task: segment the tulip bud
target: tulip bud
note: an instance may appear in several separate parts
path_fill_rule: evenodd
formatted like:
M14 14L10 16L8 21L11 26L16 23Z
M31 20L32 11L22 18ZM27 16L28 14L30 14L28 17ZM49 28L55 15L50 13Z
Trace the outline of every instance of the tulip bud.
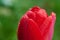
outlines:
M48 16L45 10L41 8L40 8L37 6L36 6L30 9L24 14L19 23L17 37L18 35L18 40L52 40L54 31L54 26L56 18L56 15L53 11L50 16Z

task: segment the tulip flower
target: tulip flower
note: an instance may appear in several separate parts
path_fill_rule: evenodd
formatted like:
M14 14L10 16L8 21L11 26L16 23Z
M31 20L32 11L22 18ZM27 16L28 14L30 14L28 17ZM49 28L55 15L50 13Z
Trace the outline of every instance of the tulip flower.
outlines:
M46 9L39 8L38 6L34 6L34 7L29 9L22 17L19 23L18 30L18 34L17 32L18 36L17 34L18 38L18 40L52 40L54 31L54 26L56 18L56 15L53 11L49 17L48 15L45 10Z

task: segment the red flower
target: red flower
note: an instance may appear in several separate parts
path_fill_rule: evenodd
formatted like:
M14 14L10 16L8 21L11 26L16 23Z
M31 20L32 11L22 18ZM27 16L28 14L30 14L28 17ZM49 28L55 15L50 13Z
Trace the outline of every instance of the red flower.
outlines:
M25 15L24 14L22 18L21 19L21 20L19 24L18 31L18 40L52 40L53 35L54 31L54 25L56 18L56 16L54 12L52 12L50 16L48 16L45 10L40 8L36 6L27 11Z

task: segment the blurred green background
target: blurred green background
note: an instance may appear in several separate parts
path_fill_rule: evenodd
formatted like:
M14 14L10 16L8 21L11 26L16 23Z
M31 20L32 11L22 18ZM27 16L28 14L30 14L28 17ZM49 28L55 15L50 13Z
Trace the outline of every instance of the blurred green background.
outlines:
M57 16L55 27L54 35L53 40L60 40L60 0L0 0L0 40L17 40L17 29L19 21L22 15L30 8L36 5L40 6L42 8L46 9L47 13L50 14L53 10L56 14L56 18Z

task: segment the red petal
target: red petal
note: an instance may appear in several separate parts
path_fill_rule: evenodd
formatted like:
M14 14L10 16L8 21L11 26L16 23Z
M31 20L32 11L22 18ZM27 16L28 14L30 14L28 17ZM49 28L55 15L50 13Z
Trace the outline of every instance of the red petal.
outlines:
M41 33L43 36L46 35L50 27L52 20L52 16L50 16L47 18L46 19L43 24L42 24L40 28L41 32Z
M26 40L27 39L27 35L26 37L27 34L26 33L27 29L26 31L27 27L27 21L28 17L25 15L24 15L21 20L19 24L18 31L18 40Z
M48 37L47 35L48 39L48 40L52 40L54 31L54 26L56 18L56 15L53 11L51 14L52 18L52 22L50 26L49 32L48 33Z
M42 39L41 36L40 30L37 24L31 19L29 19L28 24L28 31L29 35L28 33L29 37L28 35L28 40L41 40Z

